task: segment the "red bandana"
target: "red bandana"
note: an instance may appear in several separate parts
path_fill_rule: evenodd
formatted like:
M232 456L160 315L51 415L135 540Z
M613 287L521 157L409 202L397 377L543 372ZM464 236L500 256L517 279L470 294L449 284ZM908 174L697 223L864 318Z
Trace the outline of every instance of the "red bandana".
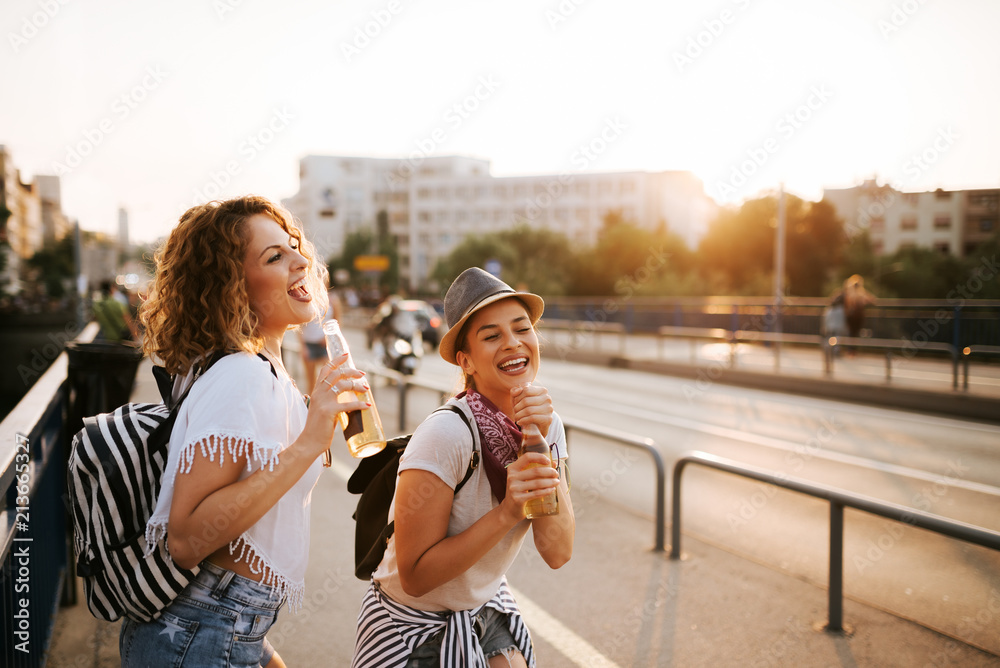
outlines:
M474 390L470 390L458 395L458 398L465 397L475 419L480 438L484 468L494 496L502 503L506 493L506 467L517 459L523 434L517 425L488 399Z

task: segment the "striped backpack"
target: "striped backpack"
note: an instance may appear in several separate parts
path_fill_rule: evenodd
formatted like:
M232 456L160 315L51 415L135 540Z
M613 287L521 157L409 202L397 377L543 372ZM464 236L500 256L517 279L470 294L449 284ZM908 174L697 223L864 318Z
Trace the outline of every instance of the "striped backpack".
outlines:
M83 576L88 607L96 618L114 622L124 614L133 620L146 622L156 618L196 575L198 571L180 568L169 558L164 541L149 546L144 538L146 525L155 508L167 459L171 431L181 404L190 392L190 388L171 406L171 379L161 367L153 368L164 403L128 403L111 412L84 419L84 427L73 438L68 464L68 498L74 526L77 575ZM196 375L195 381L226 354L217 352Z

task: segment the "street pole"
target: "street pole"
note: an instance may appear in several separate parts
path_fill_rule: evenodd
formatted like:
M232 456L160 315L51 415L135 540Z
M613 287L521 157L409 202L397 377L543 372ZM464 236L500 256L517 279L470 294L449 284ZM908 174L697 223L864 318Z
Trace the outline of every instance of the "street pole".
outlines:
M782 308L784 300L785 247L786 210L784 189L782 182L779 187L778 214L775 242L774 283L774 324L773 331L780 335L782 331ZM774 357L776 371L780 366L780 340L775 340L776 351Z

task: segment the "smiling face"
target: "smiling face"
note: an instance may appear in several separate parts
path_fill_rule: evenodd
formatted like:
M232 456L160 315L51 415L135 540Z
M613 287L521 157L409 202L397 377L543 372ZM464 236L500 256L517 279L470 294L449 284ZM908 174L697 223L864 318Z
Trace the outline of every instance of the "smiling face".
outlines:
M510 389L533 381L538 371L539 361L539 348L538 339L527 311L522 303L515 298L507 298L489 305L474 314L465 325L464 341L456 355L456 360L467 376L471 377L476 390L506 412L511 411Z
M289 327L307 322L315 316L307 286L309 261L297 251L297 241L271 217L263 214L257 214L246 220L246 229L250 239L244 261L246 284L251 308L258 318L258 330L265 336L281 336Z

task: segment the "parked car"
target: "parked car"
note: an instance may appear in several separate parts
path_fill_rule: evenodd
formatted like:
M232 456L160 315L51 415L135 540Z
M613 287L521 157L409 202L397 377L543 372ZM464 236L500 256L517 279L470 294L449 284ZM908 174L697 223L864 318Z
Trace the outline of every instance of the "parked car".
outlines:
M382 336L383 324L392 313L394 308L413 313L420 324L423 341L430 344L432 348L436 348L447 329L441 316L430 304L422 300L406 299L401 299L397 297L391 297L379 305L372 317L368 331L368 343L370 349L374 341Z

